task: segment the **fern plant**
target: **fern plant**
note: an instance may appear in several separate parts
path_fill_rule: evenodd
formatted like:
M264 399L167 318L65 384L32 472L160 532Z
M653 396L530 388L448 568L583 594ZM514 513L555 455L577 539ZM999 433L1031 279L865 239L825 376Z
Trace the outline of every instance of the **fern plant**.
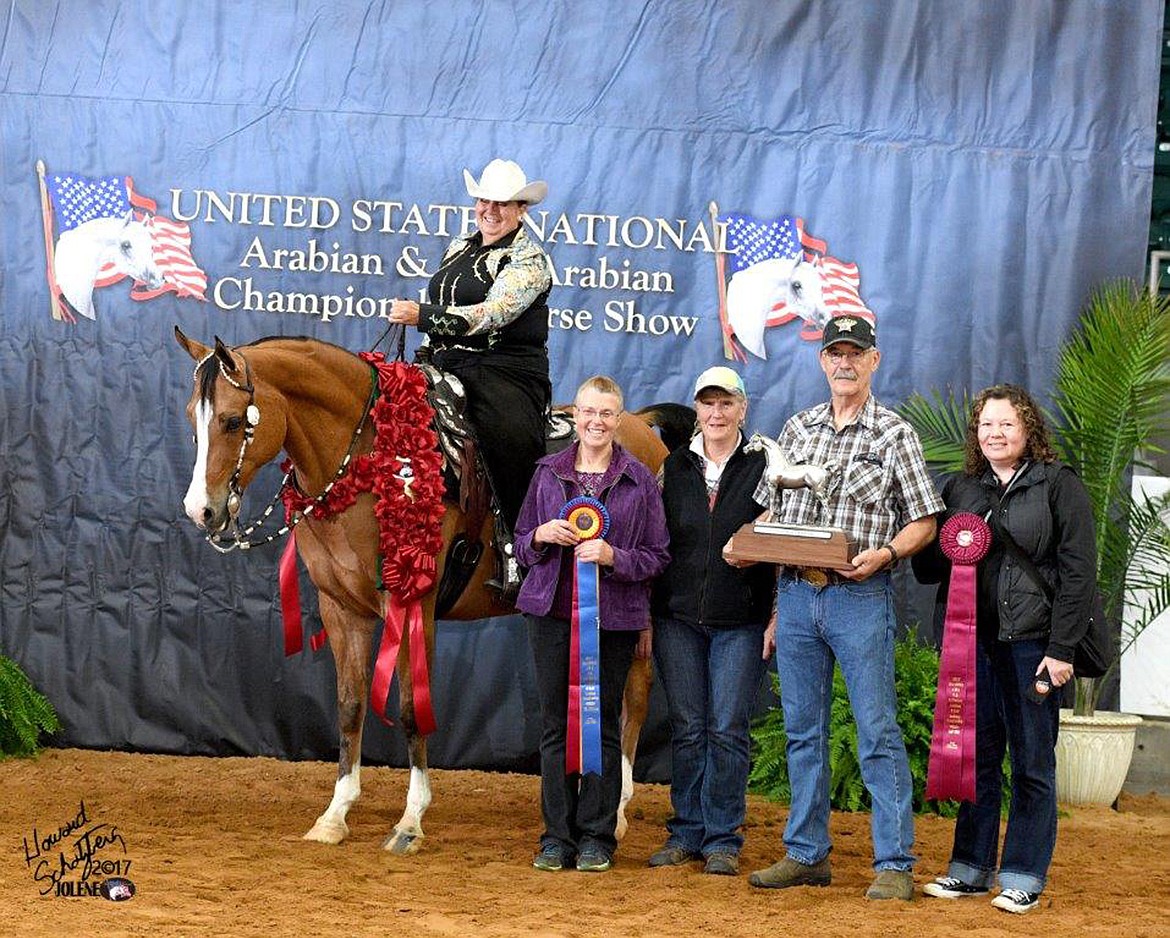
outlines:
M1170 500L1135 498L1130 489L1132 468L1143 465L1143 455L1159 452L1152 440L1168 427L1166 401L1170 394L1170 298L1156 296L1128 281L1107 284L1095 293L1072 334L1060 349L1054 393L1053 443L1061 458L1078 472L1092 502L1097 542L1097 585L1105 599L1106 620L1117 624L1127 606L1131 615L1119 629L1118 654L1102 679L1076 679L1076 713L1089 715L1096 707L1102 686L1115 674L1121 656L1160 613L1170 608L1170 532L1165 522ZM898 409L919 434L929 466L938 473L963 469L963 443L971 400L965 391L961 400L934 392L930 398L914 395Z
M54 733L60 729L60 723L53 708L47 699L34 688L28 678L14 661L0 655L0 757L33 755L38 751L41 732Z
M939 655L934 648L921 642L911 630L895 644L895 667L898 707L897 719L905 742L914 787L913 806L916 813L935 813L953 817L957 810L956 802L928 801L924 796L933 726ZM830 802L833 809L850 811L867 810L872 802L862 780L858 754L856 725L841 672L837 667L834 674L829 736ZM757 722L752 731L753 765L749 780L750 790L786 803L792 798L787 770L786 743L782 710L778 706L769 709ZM773 676L774 687L779 694L779 681Z

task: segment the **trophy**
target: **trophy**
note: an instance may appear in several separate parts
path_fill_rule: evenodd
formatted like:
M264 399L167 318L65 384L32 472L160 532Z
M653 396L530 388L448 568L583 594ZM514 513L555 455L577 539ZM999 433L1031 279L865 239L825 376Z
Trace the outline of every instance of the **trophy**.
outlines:
M724 557L731 560L760 561L799 567L847 570L853 569L852 559L857 552L857 542L839 528L779 523L781 490L808 487L820 506L819 514L823 519L827 514L828 491L838 471L834 463L823 466L790 463L776 441L754 433L745 447L746 452L764 450L767 464L764 475L771 487L771 505L769 510L754 522L743 525L722 549Z

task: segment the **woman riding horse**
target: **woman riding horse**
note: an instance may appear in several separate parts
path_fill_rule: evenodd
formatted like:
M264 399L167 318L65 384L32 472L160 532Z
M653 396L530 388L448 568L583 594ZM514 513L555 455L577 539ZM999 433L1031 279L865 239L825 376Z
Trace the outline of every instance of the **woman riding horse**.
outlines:
M463 172L468 194L475 199L476 234L452 241L428 287L428 303L394 300L390 313L391 322L417 326L426 336L425 344L436 367L456 375L464 385L468 413L506 531L497 531L497 543L507 558L499 584L507 594L519 587L519 573L511 554L511 534L536 462L544 454L546 415L551 399L547 346L549 293L551 286L550 261L544 250L527 236L520 223L528 205L539 203L548 192L545 181L530 181L516 162L494 159L485 167L478 182L466 168Z

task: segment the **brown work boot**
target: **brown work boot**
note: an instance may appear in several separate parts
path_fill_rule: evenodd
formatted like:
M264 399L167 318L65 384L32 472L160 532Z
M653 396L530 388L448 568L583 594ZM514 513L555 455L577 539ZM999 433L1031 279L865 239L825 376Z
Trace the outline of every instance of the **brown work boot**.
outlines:
M816 864L806 865L787 857L765 869L752 872L749 877L749 884L753 887L778 889L796 886L828 886L831 881L831 865L827 856Z
M912 871L880 870L865 895L867 899L874 900L900 899L908 901L912 899L914 886Z

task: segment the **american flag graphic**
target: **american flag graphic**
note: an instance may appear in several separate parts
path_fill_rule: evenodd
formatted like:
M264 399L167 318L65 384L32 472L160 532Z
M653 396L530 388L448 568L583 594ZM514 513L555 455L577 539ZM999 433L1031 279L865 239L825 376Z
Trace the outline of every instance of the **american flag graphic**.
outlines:
M152 234L154 262L164 279L163 285L153 290L136 283L130 294L134 300L145 301L166 292L173 292L178 296L205 299L207 276L192 257L189 225L157 215L157 201L135 191L132 177L108 176L90 177L74 173L59 173L48 176L48 193L53 209L53 218L58 236L87 222L100 218L122 218L133 211L136 220L146 220ZM94 278L94 287L103 287L118 282L127 275L106 263Z
M819 340L822 334L821 321L847 314L860 316L873 323L876 317L860 296L860 274L856 264L844 262L829 254L827 242L809 234L801 217L785 214L770 220L739 213L729 213L718 218L726 227L726 308L720 309L721 321L730 323L731 331L748 350L761 357L766 357L763 344L763 329L783 324L799 317L805 320L800 336L807 340ZM798 283L805 288L805 310L788 303L788 285ZM814 311L808 308L819 287L820 300Z

